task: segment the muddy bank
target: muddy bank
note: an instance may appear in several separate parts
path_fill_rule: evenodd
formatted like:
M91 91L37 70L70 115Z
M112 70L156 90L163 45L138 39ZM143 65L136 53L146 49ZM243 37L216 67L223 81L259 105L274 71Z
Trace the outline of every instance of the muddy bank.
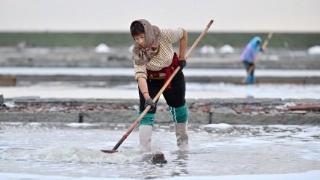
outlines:
M285 100L277 99L189 99L188 104L190 112L190 124L209 124L216 123L264 125L269 124L290 124L294 125L307 124L320 124L320 100L314 99L287 99ZM109 99L42 99L37 98L33 99L5 99L3 104L0 109L0 121L5 122L91 122L124 123L131 123L137 117L138 111L138 100L132 99L113 100ZM160 101L158 105L156 117L156 122L160 124L172 123L168 107L164 102Z
M36 84L52 82L61 82L77 84L81 83L87 86L103 83L106 86L124 85L126 84L135 83L133 76L124 76L126 75L118 76L82 76L82 77L74 75L45 75L41 76L33 75L27 75L5 76L0 76L0 86L19 86ZM261 76L257 76L255 83L266 84L320 84L320 77L315 76L305 77L277 77ZM186 81L196 83L222 83L243 84L244 77L236 77L225 75L227 76L200 76L194 77L190 76L186 76Z

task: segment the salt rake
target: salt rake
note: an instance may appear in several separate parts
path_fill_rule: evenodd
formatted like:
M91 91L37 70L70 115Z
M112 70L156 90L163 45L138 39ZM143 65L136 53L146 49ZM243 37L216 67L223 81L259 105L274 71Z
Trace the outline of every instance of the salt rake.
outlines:
M112 150L101 150L102 152L107 153L112 153L117 152L117 150L121 144L125 141L130 134L135 128L139 123L141 119L145 116L150 109L151 107L149 104L144 110L133 123L128 129L127 131L113 148ZM206 27L203 31L195 41L186 54L186 60L197 45L198 45L201 40L208 31L210 27L213 23L213 20L210 20ZM181 68L178 66L165 83L154 98L153 97L153 102L156 102L175 76Z

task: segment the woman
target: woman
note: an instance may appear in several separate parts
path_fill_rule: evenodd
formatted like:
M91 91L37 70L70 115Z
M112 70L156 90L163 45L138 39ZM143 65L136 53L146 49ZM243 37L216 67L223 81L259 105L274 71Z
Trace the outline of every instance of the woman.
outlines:
M254 72L255 68L254 61L258 52L263 51L263 50L261 47L261 37L257 36L256 36L250 40L250 41L246 46L244 50L241 55L241 59L243 63L247 73L247 76L245 82L247 84L253 84L255 80L254 76Z
M186 65L185 54L187 46L187 32L181 28L175 29L160 29L156 26L150 24L147 20L142 19L131 22L130 31L135 43L133 50L133 60L135 72L135 78L138 83L140 103L140 113L144 110L146 106L150 105L152 107L140 122L139 129L139 134L140 146L143 151L151 151L151 143L152 127L154 123L154 115L156 112L156 104L152 100L156 95L175 69L180 65L181 69L176 75L168 87L163 93L165 99L170 108L170 111L175 122L175 127L178 147L182 150L187 150L188 146L187 124L188 120L188 111L185 99L185 81L182 69ZM173 50L173 43L177 42L179 40L179 51L178 56Z

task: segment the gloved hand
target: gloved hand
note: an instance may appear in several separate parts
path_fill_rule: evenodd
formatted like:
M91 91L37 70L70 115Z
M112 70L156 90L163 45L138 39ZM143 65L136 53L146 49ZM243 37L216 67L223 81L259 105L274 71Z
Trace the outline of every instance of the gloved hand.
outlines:
M154 111L156 107L156 105L151 98L147 99L145 101L145 109L149 104L150 106L150 108L149 112Z
M185 67L187 63L186 60L182 59L184 60L180 60L178 61L179 63L179 67L180 65L181 70Z

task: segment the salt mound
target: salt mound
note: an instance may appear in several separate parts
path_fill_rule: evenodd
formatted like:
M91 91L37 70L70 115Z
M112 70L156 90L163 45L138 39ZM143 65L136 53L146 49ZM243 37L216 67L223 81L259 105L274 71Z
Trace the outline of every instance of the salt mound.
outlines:
M320 45L315 45L317 46L313 46L308 49L308 54L315 55L316 54L320 54Z
M100 53L106 53L110 52L110 49L106 44L102 43L100 44L95 48L95 52Z
M219 49L219 51L220 53L225 54L229 54L234 53L234 49L231 45L227 44L223 46Z
M214 47L210 45L205 45L201 47L200 50L200 54L205 55L214 54L216 51Z
M134 47L133 43L128 49L129 52L132 52Z

